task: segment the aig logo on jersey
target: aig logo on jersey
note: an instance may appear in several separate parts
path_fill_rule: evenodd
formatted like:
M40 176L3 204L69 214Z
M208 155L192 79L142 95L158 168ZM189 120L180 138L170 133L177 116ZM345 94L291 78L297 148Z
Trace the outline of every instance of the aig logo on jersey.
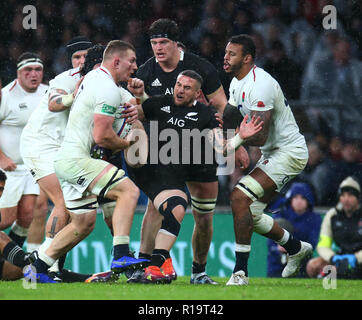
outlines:
M169 123L170 123L177 126L181 128L184 127L185 123L186 122L182 119L180 119L172 117L166 122Z
M28 105L27 107L26 103L23 103L19 104L19 109L22 110L28 109Z

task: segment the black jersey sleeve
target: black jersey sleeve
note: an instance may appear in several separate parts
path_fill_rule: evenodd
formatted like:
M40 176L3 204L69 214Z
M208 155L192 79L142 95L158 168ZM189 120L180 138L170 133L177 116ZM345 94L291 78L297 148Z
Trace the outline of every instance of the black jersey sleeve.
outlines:
M152 72L152 66L153 62L152 59L154 58L150 58L150 59L140 66L136 72L136 78L138 78L144 81L145 88L145 92L150 95L150 89L149 87L150 79Z
M158 119L158 113L162 102L163 96L153 96L143 102L142 107L146 120L151 120Z

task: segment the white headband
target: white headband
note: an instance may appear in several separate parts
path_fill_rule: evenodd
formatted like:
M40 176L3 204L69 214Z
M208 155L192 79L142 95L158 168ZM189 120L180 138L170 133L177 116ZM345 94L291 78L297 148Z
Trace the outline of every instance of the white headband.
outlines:
M37 58L30 58L20 61L17 65L17 70L20 70L27 66L32 65L37 65L42 67L43 69L43 64L41 59Z

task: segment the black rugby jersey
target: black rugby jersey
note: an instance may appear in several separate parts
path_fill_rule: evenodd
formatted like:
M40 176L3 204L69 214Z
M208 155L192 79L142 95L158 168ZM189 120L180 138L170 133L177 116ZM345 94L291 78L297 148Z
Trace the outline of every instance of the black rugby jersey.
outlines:
M192 107L187 107L175 106L173 96L165 95L160 96L154 96L146 100L142 105L145 116L150 125L144 127L149 137L149 156L148 163L155 164L155 155L160 155L160 149L171 141L177 143L179 148L179 164L185 164L189 158L191 164L200 164L204 163L211 164L215 161L213 149L206 149L205 143L207 143L206 133L207 129L211 130L218 127L219 124L215 117L216 110L197 101ZM204 151L212 150L212 154L207 154L207 159ZM199 159L201 163L195 163L196 160ZM199 158L196 158L196 153ZM208 157L212 155L212 158Z
M164 72L154 56L147 61L137 70L136 77L144 81L145 91L149 96L160 95L172 95L178 74L185 70L194 70L202 76L203 80L202 91L205 95L209 95L215 92L221 85L217 71L211 63L205 59L192 53L181 51L180 61L174 71L168 72Z

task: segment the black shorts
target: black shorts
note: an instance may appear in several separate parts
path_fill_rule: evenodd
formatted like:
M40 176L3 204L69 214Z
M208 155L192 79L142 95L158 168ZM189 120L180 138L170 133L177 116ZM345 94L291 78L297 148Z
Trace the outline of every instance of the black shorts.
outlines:
M172 165L168 166L162 165L151 165L147 164L139 168L133 168L127 165L128 172L129 176L134 183L147 195L152 202L157 195L161 192L165 190L176 189L185 192L185 175L183 170L181 166L177 165Z
M217 165L215 164L203 164L197 165L193 164L195 165L189 165L185 166L184 170L186 171L185 176L186 174L186 181L190 182L194 181L199 182L213 182L218 181L218 178L216 174L217 169Z

